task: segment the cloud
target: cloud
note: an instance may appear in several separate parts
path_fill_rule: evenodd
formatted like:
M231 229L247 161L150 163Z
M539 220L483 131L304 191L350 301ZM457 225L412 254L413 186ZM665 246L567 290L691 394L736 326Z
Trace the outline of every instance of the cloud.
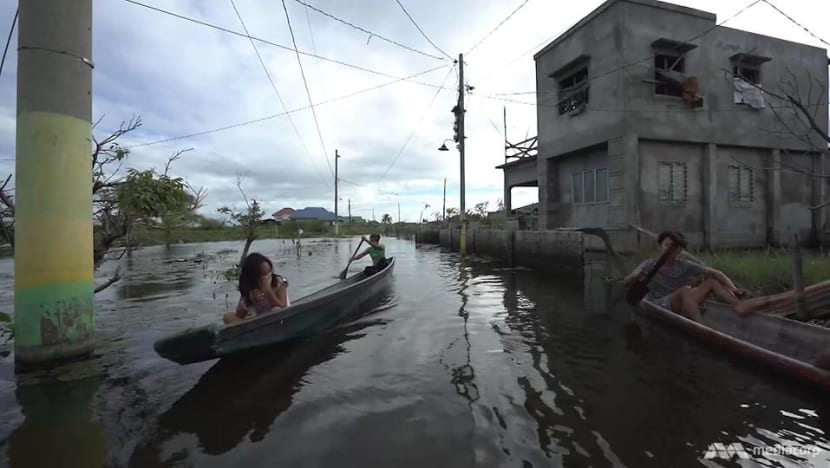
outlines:
M387 211L396 219L398 202L405 221L440 209L447 179L447 207L458 207L459 159L451 140L449 153L436 151L444 140L451 137L457 75L446 67L416 78L437 86L449 71L446 87L436 98L436 88L403 81L315 107L325 154L310 109L222 131L160 144L133 148L129 164L141 169L162 169L168 156L179 149L194 148L173 165L172 172L209 191L203 213L214 215L217 207L242 203L236 184L236 174L246 174L243 186L247 194L259 198L268 214L282 207L322 206L334 209L333 176L335 149L340 152L340 211L345 214L350 201L355 215L378 218ZM310 105L295 53L257 42L257 47L283 102L278 99L249 40L175 18L120 0L95 2L93 30L93 116L106 115L96 132L103 135L134 115L140 115L145 125L123 139L127 146L219 128ZM536 107L491 99L488 94L535 90L535 71L532 53L597 7L602 1L558 2L532 0L465 58L465 79L476 88L467 96L466 206L489 200L491 210L502 195L503 173L494 167L504 162L503 113L506 107L508 139L517 141L536 134ZM398 47L307 9L293 0L285 0L299 49L387 75L402 77L442 65L440 61ZM400 0L429 38L454 58L471 47L524 1ZM356 3L337 0L303 0L331 14L428 54L444 56L426 41L394 1L372 3L372 7L356 8ZM313 103L318 103L389 82L394 79L306 56L300 56ZM16 104L16 34L0 82L0 172L13 171ZM234 0L251 34L289 47L293 44L281 3L270 0ZM822 44L761 3L729 22L728 26L816 45ZM241 32L242 28L229 1L144 0L149 4ZM790 1L785 8L819 36L830 39L830 28L821 19L830 13L827 2ZM714 12L723 20L743 5L714 0L673 0L679 4ZM514 206L535 201L534 189L513 189ZM0 7L0 25L10 25L15 5L9 2ZM533 95L517 95L514 100L533 102Z

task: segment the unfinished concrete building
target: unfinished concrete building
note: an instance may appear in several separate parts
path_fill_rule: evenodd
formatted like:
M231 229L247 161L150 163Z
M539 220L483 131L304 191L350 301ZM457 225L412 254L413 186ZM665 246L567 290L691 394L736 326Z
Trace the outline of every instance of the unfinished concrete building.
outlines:
M686 233L691 245L715 248L789 244L795 233L805 240L819 240L826 232L827 207L817 208L828 196L828 179L819 176L830 171L826 158L827 142L806 128L812 118L819 132L828 133L828 57L824 49L716 25L715 14L652 0L608 0L536 54L538 154L534 159L539 195L539 227L546 230L561 227L624 227L634 224L654 230L677 229ZM529 158L501 166L505 172L505 201L512 185L527 184ZM809 116L760 89L795 98L808 112Z

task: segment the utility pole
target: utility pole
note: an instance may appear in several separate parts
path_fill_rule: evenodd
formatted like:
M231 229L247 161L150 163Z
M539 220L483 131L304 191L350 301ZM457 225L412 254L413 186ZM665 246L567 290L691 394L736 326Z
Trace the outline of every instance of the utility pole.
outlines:
M68 2L49 0L29 0L19 2L19 10L15 186L16 190L14 286L15 320L15 368L21 370L34 366L42 366L59 359L90 355L94 349L94 287L92 203L92 180L90 159L92 104L92 0L79 0Z
M460 221L461 225L460 244L460 251L462 254L466 253L466 227L465 204L465 132L464 119L465 115L464 100L465 89L464 82L464 71L463 54L459 54L459 88L458 109L459 131L459 140L458 145L460 160Z
M348 214L349 224L353 223L352 222L351 215L351 210L350 197L348 200Z
M339 228L338 205L338 161L340 157L338 150L336 148L335 153L335 174L334 195L335 193L334 201L335 223L335 234L339 236Z
M446 221L446 178L444 178L443 198L442 211L442 219L445 223Z
M398 223L402 222L401 221L400 208L400 204L398 201L397 205L398 209Z
M372 208L372 220L375 221L375 215L374 208Z

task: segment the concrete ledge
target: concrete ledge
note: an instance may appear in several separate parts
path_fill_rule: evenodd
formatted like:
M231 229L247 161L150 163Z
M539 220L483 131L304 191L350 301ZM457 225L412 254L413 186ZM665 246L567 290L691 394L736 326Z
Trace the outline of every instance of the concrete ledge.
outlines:
M542 270L560 273L574 273L581 274L583 269L584 237L581 232L571 231L524 231L509 229L469 229L467 233L467 252L492 257L506 261L510 265L518 265L531 267ZM460 231L456 226L445 228L421 228L416 237L416 242L423 243L438 244L453 250L459 250Z

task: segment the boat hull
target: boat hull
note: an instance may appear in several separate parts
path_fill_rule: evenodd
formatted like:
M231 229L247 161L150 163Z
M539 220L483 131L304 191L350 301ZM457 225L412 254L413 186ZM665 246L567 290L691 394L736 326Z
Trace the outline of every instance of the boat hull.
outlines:
M639 306L640 312L649 318L670 325L698 338L705 342L719 347L730 353L756 363L773 370L824 389L830 389L830 371L817 367L813 364L821 353L830 348L830 329L782 318L758 314L740 318L726 306L719 303L707 302L703 323L696 322L647 300L642 300Z
M180 364L186 364L208 360L319 333L344 319L376 296L391 284L395 260L391 258L384 269L370 276L362 272L321 290L292 302L291 306L280 311L264 314L237 324L227 325L211 324L191 329L160 339L153 346L160 356Z

